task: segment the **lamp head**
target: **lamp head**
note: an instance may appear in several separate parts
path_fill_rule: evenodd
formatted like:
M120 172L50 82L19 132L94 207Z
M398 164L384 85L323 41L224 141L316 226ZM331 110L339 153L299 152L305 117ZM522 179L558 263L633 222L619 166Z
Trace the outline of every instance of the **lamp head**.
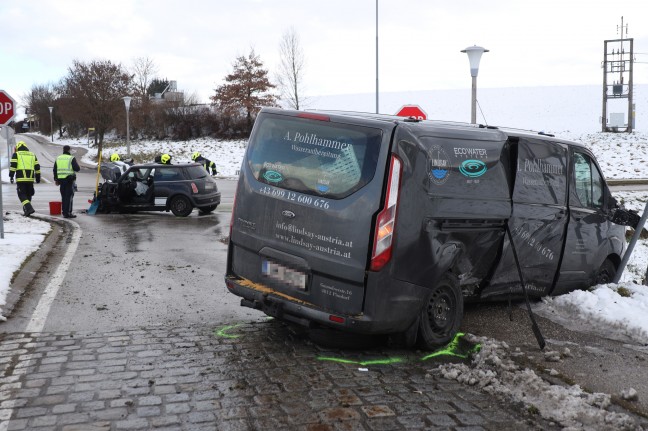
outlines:
M471 74L472 77L477 77L478 73L480 60L483 53L490 51L480 46L476 46L469 47L461 51L467 54L469 58Z

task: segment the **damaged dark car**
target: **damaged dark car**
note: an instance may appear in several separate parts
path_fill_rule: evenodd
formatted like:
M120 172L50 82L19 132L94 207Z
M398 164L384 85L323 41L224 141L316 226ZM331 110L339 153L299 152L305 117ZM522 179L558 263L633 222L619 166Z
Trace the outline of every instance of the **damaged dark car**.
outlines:
M215 181L200 164L194 163L170 165L155 163L142 164L130 166L123 174L116 164L106 163L101 168L101 175L106 181L100 186L97 198L98 204L97 212L104 213L114 212L129 213L140 211L171 211L175 216L182 217L189 216L195 207L200 213L205 214L214 211L220 203L221 195Z

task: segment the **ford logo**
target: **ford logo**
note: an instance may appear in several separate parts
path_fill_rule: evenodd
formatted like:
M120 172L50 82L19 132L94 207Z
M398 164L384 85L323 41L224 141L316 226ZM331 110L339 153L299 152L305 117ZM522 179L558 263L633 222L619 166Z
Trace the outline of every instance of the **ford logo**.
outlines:
M291 218L289 219L295 218L296 214L294 212L287 210L282 211L282 213L283 217Z

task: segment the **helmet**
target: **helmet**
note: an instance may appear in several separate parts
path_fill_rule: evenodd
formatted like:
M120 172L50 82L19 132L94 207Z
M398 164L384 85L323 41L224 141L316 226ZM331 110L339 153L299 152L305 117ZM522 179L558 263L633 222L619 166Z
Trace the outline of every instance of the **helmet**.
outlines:
M22 149L20 148L23 147L26 149L27 149L26 143L23 141L19 141L16 145L16 150Z
M168 154L162 154L161 158L160 159L162 164L169 164L171 159L171 156Z
M198 152L194 152L191 157L192 161L195 161L199 156L200 158L200 153Z
M110 157L110 161L113 162L120 161L120 158L118 154L117 153L113 153Z

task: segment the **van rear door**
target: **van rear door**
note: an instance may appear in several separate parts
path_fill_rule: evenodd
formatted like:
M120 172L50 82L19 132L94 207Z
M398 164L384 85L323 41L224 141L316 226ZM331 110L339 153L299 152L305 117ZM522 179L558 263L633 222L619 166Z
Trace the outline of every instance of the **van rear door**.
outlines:
M331 311L350 314L361 313L363 304L366 269L371 246L374 216L380 209L391 134L395 124L383 121L264 109L257 118L243 163L233 212L227 275L249 281L258 289L262 289L296 302L303 302Z

